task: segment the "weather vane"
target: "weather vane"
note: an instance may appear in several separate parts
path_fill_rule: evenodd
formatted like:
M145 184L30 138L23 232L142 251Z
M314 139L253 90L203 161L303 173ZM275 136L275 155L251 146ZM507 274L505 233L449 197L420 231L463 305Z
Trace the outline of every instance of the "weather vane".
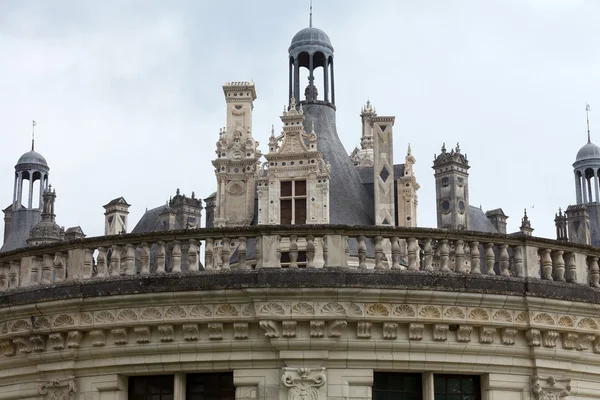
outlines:
M589 113L589 111L591 111L590 105L588 104L586 104L586 113L587 127L588 139L588 143L591 143L590 130Z
M31 150L34 151L34 146L35 134L35 130L36 122L34 119L32 122L32 146Z
M310 0L310 4L309 21L309 27L312 27L312 0Z

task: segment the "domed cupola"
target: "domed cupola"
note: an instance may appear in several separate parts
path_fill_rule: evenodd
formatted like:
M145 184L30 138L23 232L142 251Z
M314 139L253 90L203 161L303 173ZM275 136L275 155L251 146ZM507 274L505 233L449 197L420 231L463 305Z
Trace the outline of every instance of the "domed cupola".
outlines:
M24 207L28 209L42 209L42 198L44 191L48 189L49 170L50 169L46 160L41 154L35 151L34 144L34 140L32 140L31 150L25 153L19 158L15 167L15 183L13 201L13 211ZM23 185L24 181L28 181L28 189L27 204L22 204L23 198ZM35 182L39 182L38 198L33 199Z
M573 164L576 187L576 198L577 204L600 203L600 147L591 142L589 123L589 118L587 119L588 135L588 142L578 151L575 162ZM586 114L590 111L589 104L586 107Z
M335 100L334 88L333 55L334 50L328 35L322 30L312 26L312 8L311 10L309 27L300 30L293 38L289 50L289 99L294 97L297 103L319 103L328 105L334 108ZM300 68L306 68L308 72L308 81L305 89L301 88L300 75ZM321 84L316 84L314 80L321 80Z

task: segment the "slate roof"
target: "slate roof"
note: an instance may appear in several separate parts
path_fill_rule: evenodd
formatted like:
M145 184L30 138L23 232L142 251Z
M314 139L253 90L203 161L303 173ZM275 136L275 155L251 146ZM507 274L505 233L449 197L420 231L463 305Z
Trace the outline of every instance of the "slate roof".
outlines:
M470 205L468 208L469 226L469 230L473 231L493 233L499 233L489 220L485 214L480 208Z
M164 229L160 216L165 210L169 206L163 205L146 211L134 228L131 233L143 233L157 231L163 231ZM177 227L172 229L182 229Z
M6 239L6 241L0 249L0 252L8 251L28 246L26 240L28 239L32 228L36 226L41 221L41 210L37 209L30 209L22 208L12 212L12 217L10 231Z
M362 183L359 173L347 153L337 134L335 119L335 110L327 105L302 102L305 117L304 126L305 131L310 132L314 121L314 128L317 135L317 148L322 154L325 161L330 164L331 170L329 191L330 223L335 224L360 225L374 225L373 201Z

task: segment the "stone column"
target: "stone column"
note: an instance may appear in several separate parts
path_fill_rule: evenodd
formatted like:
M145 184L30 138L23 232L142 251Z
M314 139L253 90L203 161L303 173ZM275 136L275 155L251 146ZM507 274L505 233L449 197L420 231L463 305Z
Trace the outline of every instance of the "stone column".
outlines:
M19 172L17 197L16 199L17 207L15 208L21 208L22 197L23 181L23 172Z
M595 192L595 202L600 202L600 189L598 183L599 183L598 170L596 169L594 169L594 175L593 179Z
M18 185L19 181L20 173L17 173L15 176L14 188L13 195L13 205L17 203Z
M28 204L28 208L31 209L32 208L33 200L32 195L33 197L33 173L31 170L29 173L29 191Z
M293 65L292 60L289 60L289 89L288 102L290 98L291 99L293 92L293 83L294 79L293 70Z
M300 93L300 85L299 66L299 62L298 55L294 60L294 92L293 96L295 97L297 103L299 102L300 96L299 91Z
M335 97L334 78L334 72L333 57L331 60L331 101L334 105L335 103Z
M583 202L584 204L588 203L588 199L587 195L588 191L587 186L587 180L585 175L585 171L583 171L582 178L582 182Z
M174 376L174 393L173 400L186 400L186 374L184 373L175 373Z
M434 395L434 376L433 372L424 372L422 375L422 400L434 400L435 396Z
M39 203L38 208L41 209L43 205L43 194L45 189L44 186L44 179L42 175L39 182L40 189L39 192Z
M576 192L576 203L581 205L582 201L582 187L581 178L579 175L580 171L575 171L574 176L575 174Z
M310 53L309 58L309 101L314 101L314 72L313 74L314 68L314 55Z
M324 82L324 101L329 101L329 84L328 67L329 65L327 57L323 66Z

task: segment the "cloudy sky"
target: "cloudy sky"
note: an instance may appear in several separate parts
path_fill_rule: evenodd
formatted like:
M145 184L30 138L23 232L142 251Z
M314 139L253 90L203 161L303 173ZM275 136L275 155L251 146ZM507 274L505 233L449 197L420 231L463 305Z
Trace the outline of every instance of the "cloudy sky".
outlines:
M287 48L294 33L308 25L308 1L212 1L88 0L55 1L3 0L0 4L0 207L11 204L14 165L21 154L30 149L31 121L36 119L36 148L50 164L50 180L57 192L57 222L65 227L80 225L88 236L104 234L103 204L122 195L130 204L130 230L146 209L161 205L179 188L188 195L193 191L204 199L217 188L211 164L220 126L225 126L225 105L221 85L228 80L253 80L257 88L253 131L264 152L271 125L280 126L279 116L287 99ZM369 98L381 115L395 115L394 162L403 162L408 142L412 146L419 184L419 225L433 227L436 223L432 159L443 143L459 143L470 159L470 203L485 210L500 207L510 216L508 230L517 231L525 207L539 236L554 237L553 213L575 201L572 165L578 149L586 142L585 103L591 103L592 140L600 143L600 55L596 41L600 34L600 2L596 0L373 0L314 0L314 25L326 31L334 44L338 132L349 153L360 142L360 108Z

